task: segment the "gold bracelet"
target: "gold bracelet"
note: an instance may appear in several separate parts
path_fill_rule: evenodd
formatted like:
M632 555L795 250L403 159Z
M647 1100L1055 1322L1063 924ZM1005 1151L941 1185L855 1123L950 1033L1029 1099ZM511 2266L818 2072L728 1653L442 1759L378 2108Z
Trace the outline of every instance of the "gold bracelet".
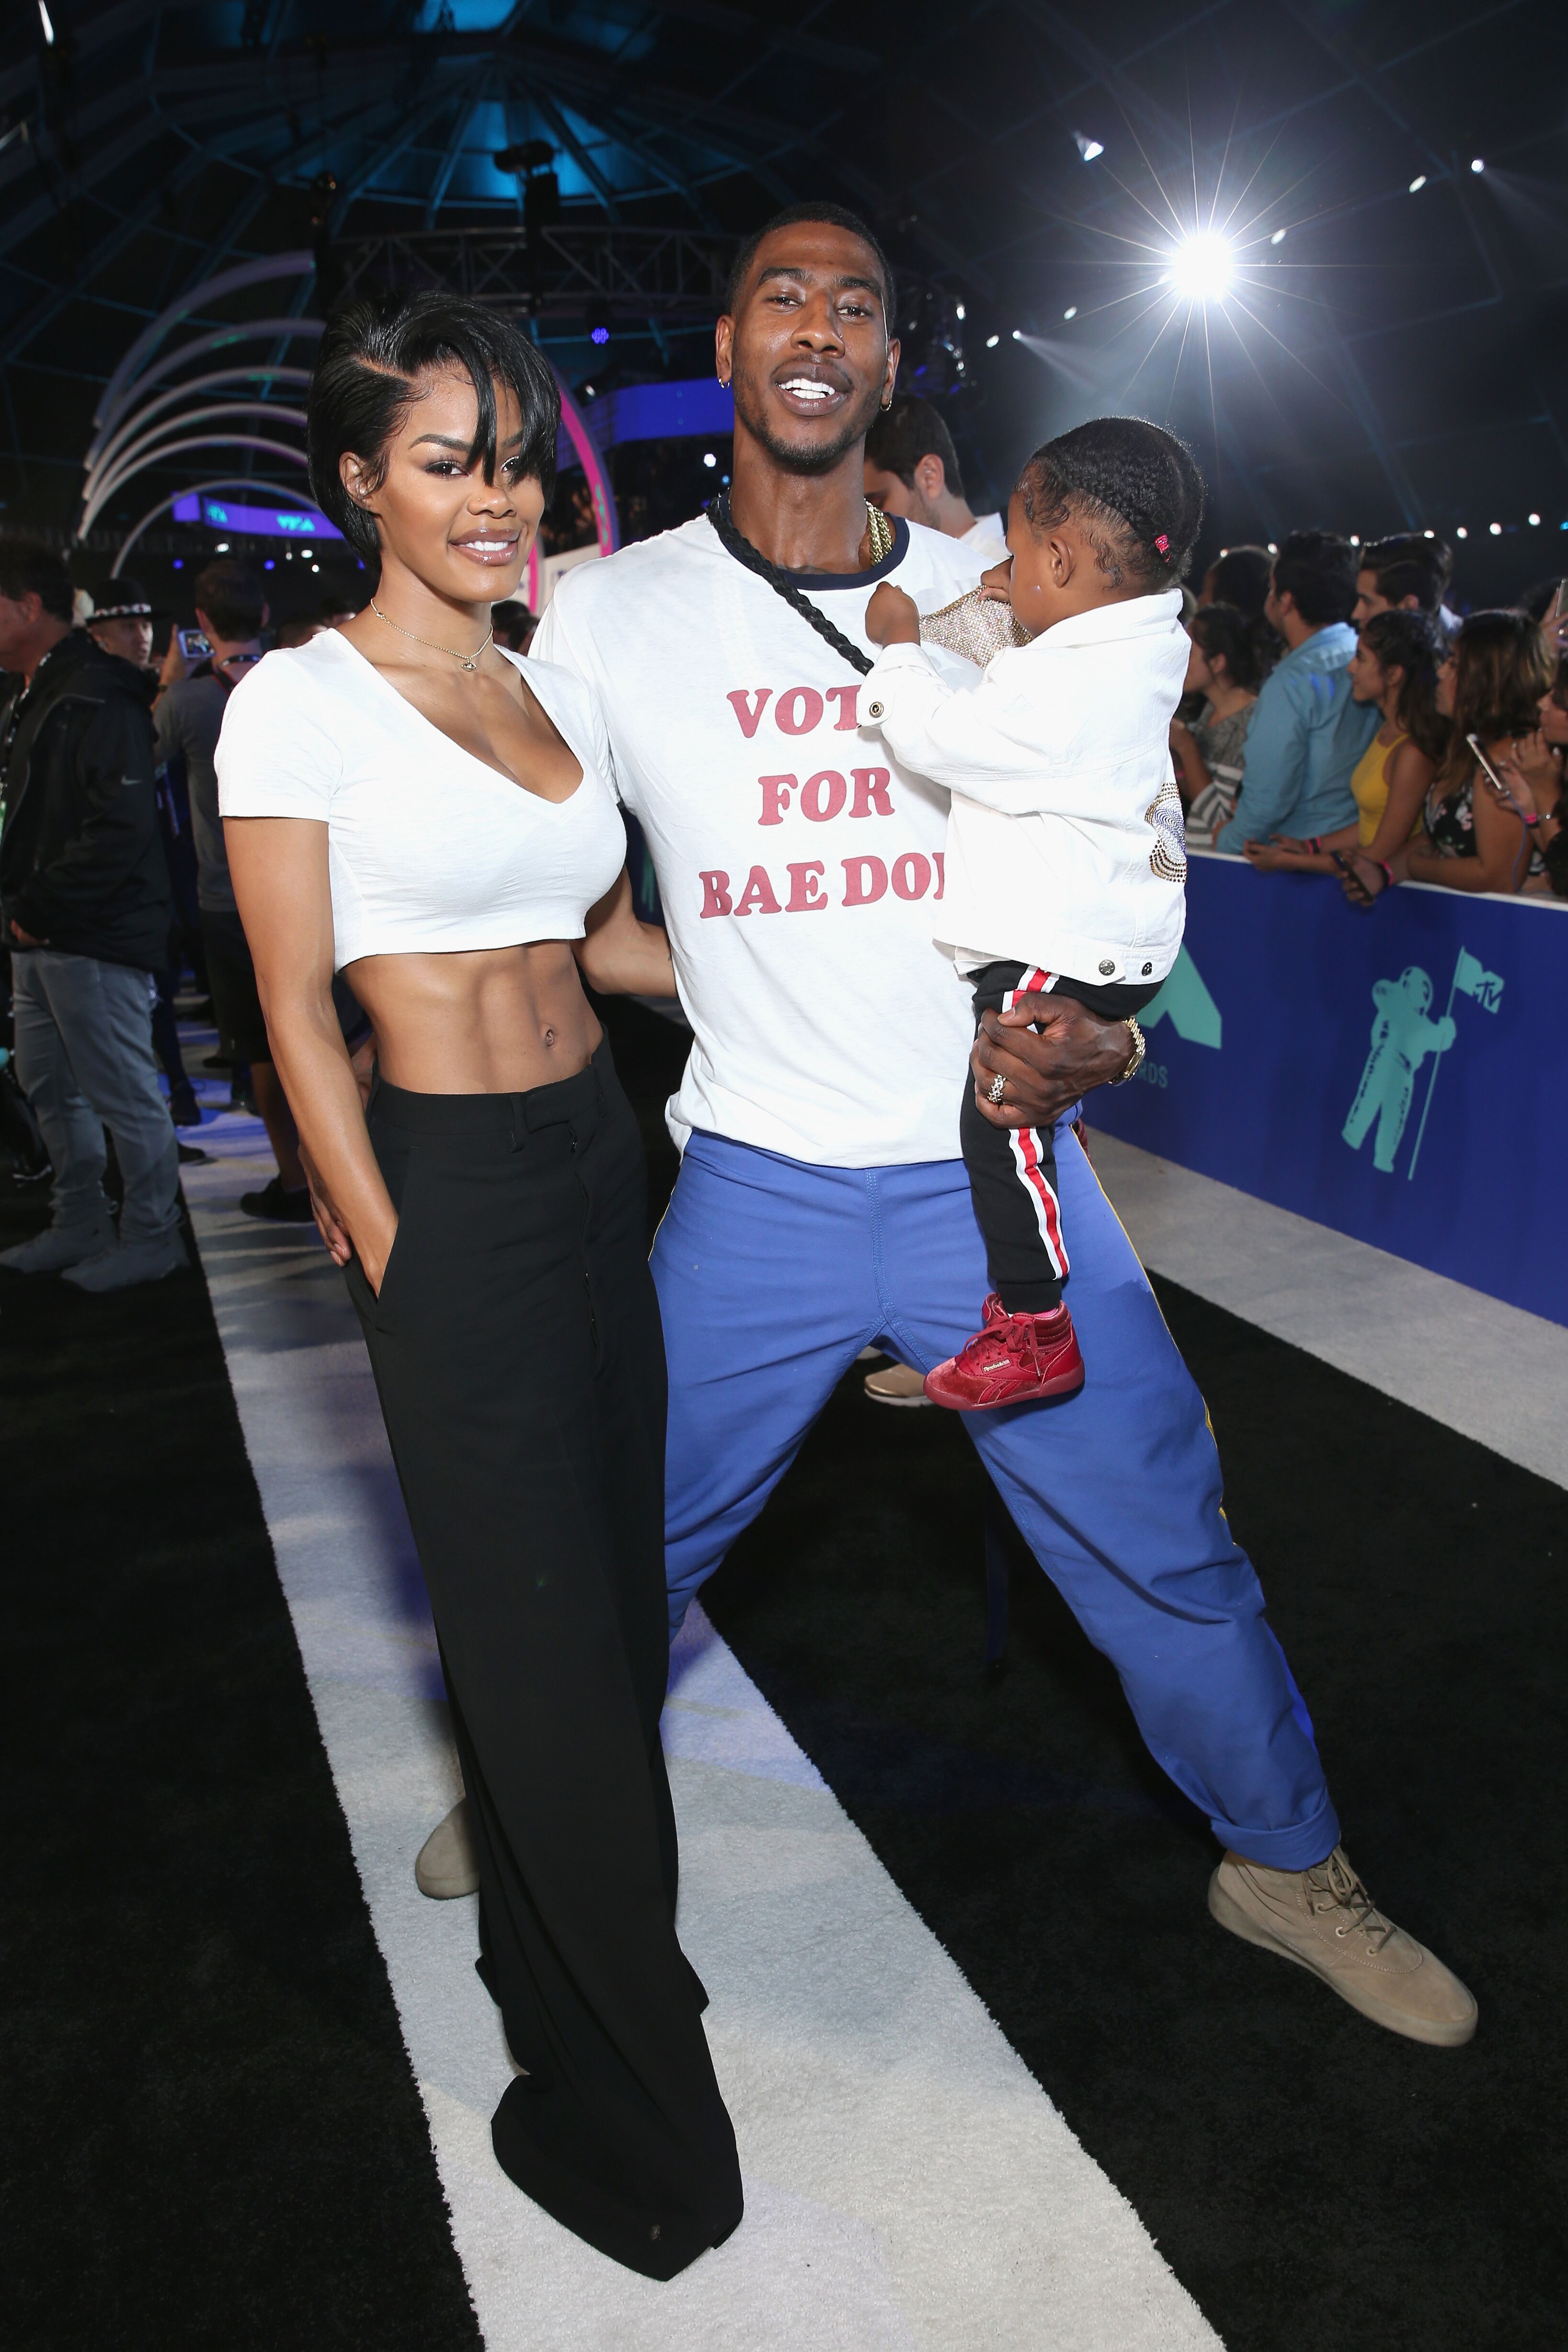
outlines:
M1114 1085L1123 1085L1134 1077L1142 1065L1146 1053L1146 1041L1138 1021L1128 1015L1125 1024L1131 1034L1133 1043L1131 1058L1119 1078L1110 1082Z

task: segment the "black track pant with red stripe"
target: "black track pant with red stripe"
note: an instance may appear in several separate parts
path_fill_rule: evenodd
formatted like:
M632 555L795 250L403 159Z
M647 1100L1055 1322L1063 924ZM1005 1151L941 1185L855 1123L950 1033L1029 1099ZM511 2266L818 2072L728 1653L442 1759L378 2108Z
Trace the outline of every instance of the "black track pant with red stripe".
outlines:
M1055 1159L1050 1129L1002 1129L993 1126L976 1108L972 1077L965 1086L961 1115L961 1143L977 1222L985 1245L990 1279L1008 1313L1045 1313L1060 1305L1070 1263L1058 1198ZM1142 1010L1157 992L1157 985L1096 986L1016 961L995 961L971 974L977 1032L983 1013L1010 1009L1019 995L1051 992L1071 997L1109 1018L1126 1018Z

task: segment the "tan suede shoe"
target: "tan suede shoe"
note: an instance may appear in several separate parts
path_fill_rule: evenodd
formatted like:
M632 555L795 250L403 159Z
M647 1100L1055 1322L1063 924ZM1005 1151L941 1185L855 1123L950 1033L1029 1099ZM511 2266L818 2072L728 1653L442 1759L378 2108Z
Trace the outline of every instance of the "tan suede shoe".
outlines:
M925 1393L923 1375L912 1367L895 1361L879 1372L868 1374L864 1381L865 1393L870 1401L882 1404L903 1408L916 1408L931 1405L931 1401Z
M433 1831L416 1858L415 1874L420 1892L436 1899L449 1899L475 1893L479 1885L479 1874L469 1828L468 1801L464 1796Z
M1269 1869L1228 1851L1209 1882L1208 1905L1213 1918L1235 1935L1310 1969L1352 2007L1394 2032L1427 2043L1450 2047L1468 2042L1478 2026L1478 2002L1459 1979L1416 1940L1380 1915L1341 1847L1308 1872Z

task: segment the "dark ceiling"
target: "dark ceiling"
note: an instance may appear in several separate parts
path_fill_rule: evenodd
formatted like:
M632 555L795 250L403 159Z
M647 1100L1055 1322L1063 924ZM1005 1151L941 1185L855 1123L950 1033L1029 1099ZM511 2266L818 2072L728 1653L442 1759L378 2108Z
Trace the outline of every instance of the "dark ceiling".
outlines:
M151 318L185 289L252 257L316 246L333 275L468 227L499 235L526 290L523 225L549 220L552 171L562 228L535 325L567 378L702 373L711 361L705 301L639 300L649 229L687 228L708 249L803 194L832 195L864 211L923 296L908 365L928 361L975 473L998 491L1033 443L1083 415L1122 407L1170 420L1194 439L1215 488L1215 528L1230 541L1313 521L1364 533L1415 522L1468 532L1461 564L1488 596L1568 562L1568 8L1537 0L1444 6L1403 0L1104 0L1094 9L1018 0L871 6L844 0L766 13L714 0L365 0L349 8L284 0L174 5L132 0L9 0L0 47L0 488L6 524L73 521L94 408L111 370ZM1194 229L1225 234L1234 269L1224 300L1189 302L1164 278ZM305 278L231 299L193 326L320 300ZM577 243L616 261L607 304L560 254ZM140 507L134 491L100 520L123 524Z

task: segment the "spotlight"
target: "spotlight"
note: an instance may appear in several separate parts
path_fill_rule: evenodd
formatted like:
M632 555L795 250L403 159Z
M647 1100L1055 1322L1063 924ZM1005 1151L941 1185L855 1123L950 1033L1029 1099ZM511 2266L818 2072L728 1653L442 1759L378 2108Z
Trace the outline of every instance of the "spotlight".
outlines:
M1288 229L1281 227L1273 234L1270 238L1270 245L1277 247L1284 241L1288 234Z
M1540 514L1532 511L1529 515L1527 519L1531 527L1539 527L1542 520Z
M1211 231L1194 233L1183 243L1173 257L1171 281L1177 297L1192 302L1222 301L1231 281L1233 259L1229 247L1222 236Z
M56 38L55 30L45 0L38 0L38 14L45 41L47 46L54 46Z
M1426 175L1423 173L1415 176L1409 184L1408 192L1412 194L1418 193L1427 183Z
M1494 521L1489 524L1489 529L1490 535L1499 536L1502 535L1502 527L1500 522Z
M986 339L985 349L994 349L998 345L1000 339L998 334L994 333Z
M274 559L268 558L264 560L263 568L269 570L275 568Z
M1022 331L1015 329L1012 332L1012 340L1018 341L1023 341Z
M220 554L229 551L229 542L216 542L215 552Z
M1456 533L1457 538L1460 540L1468 540L1468 529L1464 526L1458 526Z
M313 573L318 574L320 573L321 567L319 563L313 563L310 568Z
M1435 539L1436 534L1433 530L1428 528L1425 530L1423 535L1428 540Z
M710 451L703 453L702 461L703 466L708 468L714 468L717 465L716 454Z
M1361 541L1358 535L1351 534L1348 543L1353 547L1360 547Z
M1078 307L1074 305L1068 308L1063 313L1064 320L1069 321L1078 315Z
M965 305L962 302L955 304L955 316L959 321L963 321L966 317L966 311Z
M1082 160L1086 163L1091 162L1105 152L1103 142L1076 132L1074 138Z
M1484 160L1478 157L1472 160L1470 166L1472 173L1479 174L1483 173L1486 167Z
M590 340L595 347L603 348L610 341L610 320L607 307L601 301L591 306L586 314L586 323Z
M1279 551L1278 544L1274 542L1268 542L1268 551L1270 554L1277 555Z
M184 569L184 560L179 558L174 558L172 565L172 569Z

